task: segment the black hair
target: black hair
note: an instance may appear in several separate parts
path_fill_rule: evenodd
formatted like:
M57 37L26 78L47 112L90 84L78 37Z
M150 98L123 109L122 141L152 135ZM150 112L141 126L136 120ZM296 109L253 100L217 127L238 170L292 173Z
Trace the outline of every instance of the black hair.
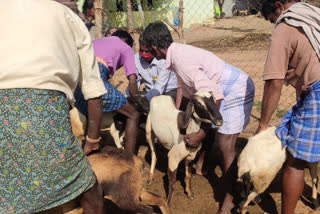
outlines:
M288 1L286 0L265 0L263 3L262 7L261 12L264 18L267 19L268 15L274 12L278 8L275 5L276 2L280 2L280 3L284 4Z
M142 36L143 44L144 44L149 48L153 47L151 46L156 46L160 48L168 48L173 42L173 41L172 37L168 28L163 22L159 21L157 21L149 24L142 34Z
M141 34L139 38L139 45L146 45L147 47L147 45L142 34Z
M127 44L131 47L133 47L133 39L131 35L126 31L122 30L118 30L111 35L112 36L116 36L120 38L121 39L125 39Z
M85 0L82 8L83 13L86 13L86 10L89 9L90 10L94 8L94 1L96 0Z

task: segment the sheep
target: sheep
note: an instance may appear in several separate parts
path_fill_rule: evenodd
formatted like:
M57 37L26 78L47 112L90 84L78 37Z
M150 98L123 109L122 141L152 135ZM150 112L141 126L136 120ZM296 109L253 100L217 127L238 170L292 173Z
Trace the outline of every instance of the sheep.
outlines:
M238 178L237 182L241 185L241 198L245 198L239 205L241 214L247 213L247 207L249 204L255 197L264 192L281 168L286 159L286 149L283 147L281 142L275 134L275 127L269 127L268 129L261 132L254 136L249 138L248 143L240 154L237 164L238 166Z
M178 165L181 160L185 159L186 175L185 179L187 196L191 199L195 198L191 189L191 168L188 164L195 159L197 153L200 149L201 145L196 148L188 148L184 141L184 134L180 133L180 128L186 129L186 133L195 132L199 130L202 122L209 124L214 124L217 128L223 124L222 117L215 103L211 94L207 92L197 92L189 102L185 113L177 109L176 108L171 96L158 96L153 98L150 103L150 112L148 115L146 125L146 138L151 150L151 164L150 175L148 181L149 186L152 182L154 177L154 171L157 160L154 147L156 137L160 144L169 150L168 155L168 169L169 191L167 199L168 204L170 204L173 191L173 186L176 181L176 172Z
M89 161L96 175L98 184L102 188L105 197L117 205L120 209L145 214L152 214L152 208L145 205L145 204L158 206L163 214L170 214L171 212L166 202L159 196L143 188L143 182L145 168L144 163L141 159L127 151L107 146L100 151L101 152L94 153L88 156ZM85 135L85 128L79 118L86 119L80 115L76 109L69 113L72 126L72 130L75 136L79 141L81 145Z

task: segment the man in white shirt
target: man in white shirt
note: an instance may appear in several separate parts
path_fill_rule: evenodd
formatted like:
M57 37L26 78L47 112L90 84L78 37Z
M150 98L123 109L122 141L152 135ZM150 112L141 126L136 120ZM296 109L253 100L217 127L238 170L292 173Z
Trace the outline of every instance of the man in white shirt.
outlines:
M165 60L156 60L150 52L141 39L139 41L140 46L139 48L139 52L135 55L135 59L136 71L138 75L138 79L137 81L138 87L143 83L145 87L144 90L146 93L146 98L150 101L154 96L163 95L168 95L175 99L177 86L177 81L174 73L166 69ZM128 95L128 88L127 93Z

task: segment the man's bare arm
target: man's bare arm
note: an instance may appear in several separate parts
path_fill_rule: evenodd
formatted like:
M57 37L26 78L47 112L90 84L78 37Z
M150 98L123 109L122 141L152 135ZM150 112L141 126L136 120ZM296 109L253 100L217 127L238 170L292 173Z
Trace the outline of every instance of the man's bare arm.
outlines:
M274 80L269 80L265 81L262 105L261 117L259 125L257 130L256 133L258 133L268 128L268 124L270 120L278 105L280 99L282 87L282 80L280 79L272 79Z

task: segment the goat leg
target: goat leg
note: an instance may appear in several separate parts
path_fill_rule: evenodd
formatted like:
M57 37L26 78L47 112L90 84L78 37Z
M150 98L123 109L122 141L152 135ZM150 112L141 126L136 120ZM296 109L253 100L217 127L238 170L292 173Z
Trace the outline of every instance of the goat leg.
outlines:
M144 189L142 189L140 196L140 198L141 202L148 205L155 206L159 207L162 213L163 214L171 214L171 212L166 202L159 196L155 194Z
M241 210L241 214L246 214L247 212L247 208L249 204L258 194L255 192L251 192L248 196L246 201L242 207Z
M185 167L186 171L185 172L186 176L185 178L186 188L185 190L189 199L192 200L194 199L194 195L192 191L191 186L192 171L192 167L190 165L190 160L185 159Z
M121 143L120 135L120 131L117 130L115 126L115 123L113 122L110 127L110 134L112 137L118 149L124 149L123 145Z
M146 139L149 145L151 152L151 160L150 173L149 177L147 181L147 185L151 185L154 179L154 170L156 165L157 159L155 152L155 136L153 132L152 133L152 128L150 114L149 114L147 118L146 125Z
M169 187L168 195L167 199L167 203L169 206L170 208L170 203L172 198L173 190L174 192L174 187L173 187L176 181L176 178L177 170L172 171L171 172L169 168L167 174L168 175Z
M320 207L319 203L317 199L318 191L318 184L319 180L318 173L318 164L317 162L315 163L309 163L308 166L312 181L312 197L311 202L314 210L316 210Z
M153 211L152 207L147 206L142 204L139 204L136 210L136 213L147 214L152 214L153 212Z

